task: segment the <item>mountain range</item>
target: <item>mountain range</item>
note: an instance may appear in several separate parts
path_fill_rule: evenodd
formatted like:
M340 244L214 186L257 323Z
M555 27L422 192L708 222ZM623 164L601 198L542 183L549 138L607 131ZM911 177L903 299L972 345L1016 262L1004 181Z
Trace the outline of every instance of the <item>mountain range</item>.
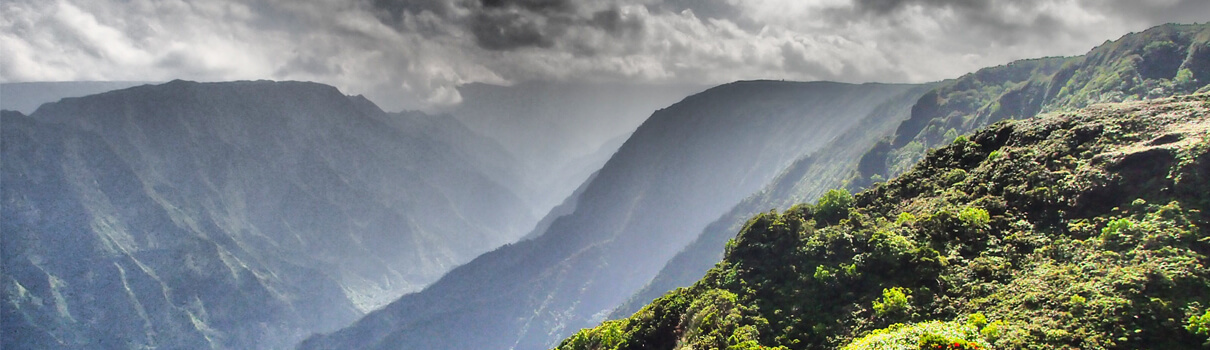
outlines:
M1205 93L1210 92L1210 24L1170 24L1109 41L1080 56L1021 60L940 82L920 84L748 81L705 87L525 83L509 87L475 84L462 87L463 104L437 113L383 111L369 100L317 83L256 81L113 86L88 96L71 84L51 86L16 104L6 83L0 120L3 317L4 348L492 349L753 348L915 348L940 342L964 348L1074 347L1095 348L1186 347L1210 336L1205 280L1206 166Z
M313 83L277 82L198 83L175 81L161 85L148 85L45 104L29 116L7 110L3 116L4 346L13 348L142 347L183 348L282 348L310 333L327 330L352 322L362 313L432 281L447 270L483 252L521 237L535 221L515 193L498 181L508 177L482 158L509 163L507 153L453 121L419 114L386 114L364 98L345 96L333 87Z
M652 278L662 264L730 206L759 189L792 161L823 147L839 135L871 119L896 117L879 113L902 110L880 107L885 104L902 105L919 97L914 85L802 83L771 81L747 81L718 86L654 113L625 143L583 189L572 212L553 219L548 229L533 239L500 248L458 268L420 293L409 295L363 318L350 328L304 342L301 348L519 348L524 349L548 347L574 330L599 322L618 304ZM473 325L478 330L465 334L466 325Z

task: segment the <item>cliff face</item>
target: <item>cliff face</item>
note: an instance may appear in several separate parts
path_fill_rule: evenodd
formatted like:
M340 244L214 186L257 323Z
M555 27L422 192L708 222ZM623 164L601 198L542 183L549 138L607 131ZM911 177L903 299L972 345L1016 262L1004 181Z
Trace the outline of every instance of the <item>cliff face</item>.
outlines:
M439 136L448 127L403 115L388 115L361 97L347 97L334 88L313 83L269 82L197 83L178 81L47 103L30 116L6 111L3 116L3 228L4 348L149 347L172 348L282 348L313 332L329 331L356 319L364 308L374 307L431 281L451 267L521 235L521 228L505 231L529 213L505 187L485 176L464 148Z

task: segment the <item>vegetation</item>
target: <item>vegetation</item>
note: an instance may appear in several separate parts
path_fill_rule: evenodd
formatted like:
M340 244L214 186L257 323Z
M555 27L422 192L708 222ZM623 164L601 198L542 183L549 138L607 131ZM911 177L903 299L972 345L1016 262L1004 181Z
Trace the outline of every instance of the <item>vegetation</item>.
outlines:
M910 325L900 324L895 324L883 329L877 330L843 347L842 350L912 350L957 349L962 350L985 349L989 347L987 343L980 335L976 327L969 325L952 322L929 321Z
M1082 348L1086 349L1195 348L1207 342L1210 317L1204 305L1210 305L1210 242L1206 193L1210 193L1210 94L1169 99L1102 106L1022 121L1002 122L932 152L907 173L842 201L844 192L831 191L815 205L801 204L783 212L766 212L753 217L727 247L726 257L693 286L671 291L628 318L583 330L560 344L559 349L693 349L812 348L885 349Z
M900 125L893 142L874 146L862 160L858 173L863 181L853 181L851 189L863 188L873 182L872 177L888 178L904 172L922 158L928 149L950 143L958 136L1001 120L1029 118L1043 112L1068 111L1097 103L1134 101L1210 91L1210 24L1179 25L1171 24L1157 27L1101 45L1083 56L1059 57L1016 61L1007 65L983 69L951 81L923 96L913 108L911 117Z

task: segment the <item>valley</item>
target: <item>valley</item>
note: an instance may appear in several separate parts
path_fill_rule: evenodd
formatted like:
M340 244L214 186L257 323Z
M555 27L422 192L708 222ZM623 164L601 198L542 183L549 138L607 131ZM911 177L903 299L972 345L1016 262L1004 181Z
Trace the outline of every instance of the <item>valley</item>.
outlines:
M1208 243L1210 158L1210 24L1163 24L1106 41L1079 55L1017 59L937 82L895 83L742 79L720 84L687 79L647 83L608 78L592 83L538 80L498 85L460 76L448 103L387 112L374 100L325 83L289 80L9 83L0 88L0 220L2 246L0 347L16 349L928 349L938 345L969 349L1052 348L1194 348L1210 341ZM608 38L641 37L645 27L621 20L638 12L600 12L581 20L578 7L506 3L472 9L520 16L550 10L566 26L581 22L612 28ZM461 12L374 1L380 21L395 12L398 26L414 26ZM592 57L595 51L579 46L572 57Z

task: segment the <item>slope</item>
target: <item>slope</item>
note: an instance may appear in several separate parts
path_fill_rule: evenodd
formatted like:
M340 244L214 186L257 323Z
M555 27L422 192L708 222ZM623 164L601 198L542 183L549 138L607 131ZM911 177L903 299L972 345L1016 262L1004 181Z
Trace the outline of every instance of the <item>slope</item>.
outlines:
M791 161L826 144L829 140L859 124L878 104L913 88L909 85L806 83L754 81L733 83L710 89L652 114L585 187L572 212L552 221L547 231L533 239L496 250L454 270L422 292L406 296L337 333L311 338L301 348L530 349L548 347L572 330L600 321L606 314L650 279L666 260L729 207L761 187Z
M0 83L0 109L17 111L26 114L32 113L38 107L45 103L55 102L63 98L84 96L146 84L153 84L153 82L91 81L71 81L67 82L38 82Z
M1162 97L1203 89L1210 81L1210 26L1204 25L1164 25L1103 44L1083 56L1023 60L984 69L941 84L921 97L911 108L910 116L893 131L871 126L870 133L841 139L826 150L801 160L789 168L758 195L746 200L713 224L694 242L670 262L648 286L612 314L611 318L626 317L647 302L672 289L692 284L722 257L723 243L733 235L752 214L773 208L785 208L796 202L815 200L825 189L843 187L856 191L900 173L917 162L928 148L943 145L961 135L999 120L1028 118L1047 110L1068 110L1099 101L1118 101ZM851 154L854 148L867 151L855 159Z
M3 117L3 289L3 345L7 348L137 348L281 348L312 332L328 330L355 320L361 313L431 281L451 267L523 234L521 227L506 231L514 219L528 215L514 194L481 174L461 149L433 136L442 132L386 114L363 98L345 96L331 86L294 82L173 83L137 87L43 105L31 116L5 111Z
M873 148L861 162L861 168L853 188L859 188L879 178L888 178L904 171L921 158L927 149L948 143L958 136L1000 120L1029 118L1041 112L1070 110L1095 103L1128 101L1171 96L1205 90L1210 81L1210 24L1169 24L1130 34L1099 46L1082 56L1067 58L1049 58L1019 61L1003 66L988 68L956 79L924 96L913 108L912 117L900 125L894 138Z
M852 197L842 191L829 192L815 205L798 205L782 213L770 212L753 217L727 249L727 257L695 285L666 294L630 317L585 330L562 342L560 349L673 349L844 348L848 349L1019 348L1194 348L1207 341L1210 325L1210 271L1207 267L1210 190L1210 94L1104 106L995 125L929 153L917 166L897 178Z
M476 132L494 139L516 158L526 184L520 195L536 209L535 216L541 216L565 199L592 173L601 168L621 143L612 143L613 139L633 132L652 111L669 105L687 96L704 90L707 86L686 84L658 85L623 83L528 82L511 86L500 86L476 83L458 87L464 101L447 112Z
M815 200L827 189L843 186L857 167L857 163L864 153L880 139L894 132L896 126L909 116L911 107L918 98L938 84L922 84L888 100L873 110L858 126L838 136L823 147L800 158L787 167L761 190L746 198L705 228L700 235L673 257L650 282L610 314L610 320L627 317L652 300L676 288L691 285L723 257L723 247L752 215L774 208L786 208L796 203Z

